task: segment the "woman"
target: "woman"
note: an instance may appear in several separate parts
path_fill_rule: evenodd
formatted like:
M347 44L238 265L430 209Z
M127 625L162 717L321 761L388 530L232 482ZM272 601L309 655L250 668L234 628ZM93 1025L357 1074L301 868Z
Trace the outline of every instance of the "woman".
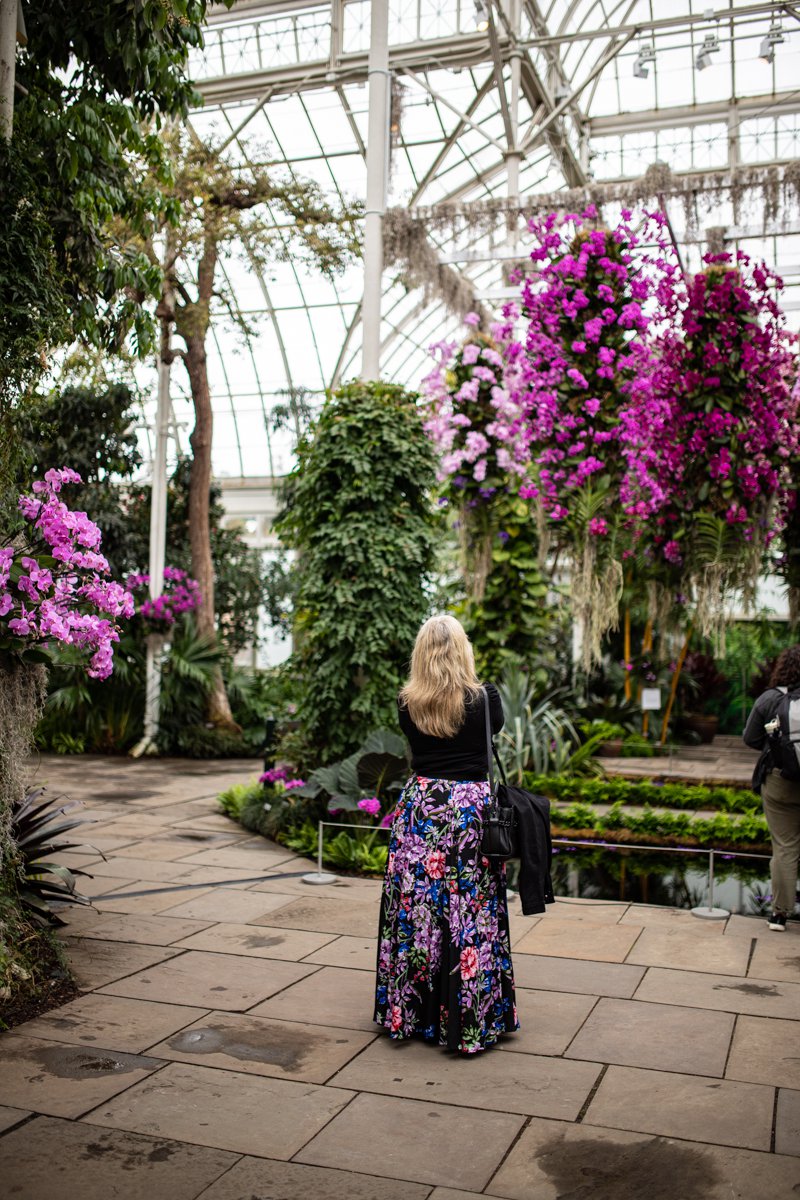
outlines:
M748 719L742 738L748 746L765 751L754 778L754 786L761 779L761 797L772 843L771 875L772 895L772 912L768 922L770 930L785 931L787 920L795 909L800 848L800 781L786 779L770 760L766 728L775 718L784 695L800 688L800 646L793 646L783 651L777 659L770 681L770 687L758 697Z
M429 619L419 630L412 655L409 680L398 698L400 725L410 744L414 773L401 795L393 822L381 907L375 1020L397 1040L417 1035L464 1054L474 1054L494 1044L500 1035L517 1030L504 867L493 868L480 851L483 812L489 796L485 711L487 693L493 734L502 728L503 712L499 694L491 684L484 690L476 677L472 647L461 624L449 615Z

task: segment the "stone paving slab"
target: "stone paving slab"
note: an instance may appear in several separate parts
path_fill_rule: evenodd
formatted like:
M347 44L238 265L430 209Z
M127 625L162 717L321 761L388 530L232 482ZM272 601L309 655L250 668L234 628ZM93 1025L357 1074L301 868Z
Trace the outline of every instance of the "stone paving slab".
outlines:
M288 987L284 991L249 1010L252 1015L262 1015L283 1020L303 1021L313 1025L331 1026L375 1032L377 1028L372 1019L375 999L374 978L363 970L323 967L315 973Z
M603 998L597 1004L566 1052L567 1057L690 1074L723 1076L735 1020L733 1014L680 1007L668 1004L647 1004L640 1001Z
M162 1065L158 1060L142 1056L115 1052L105 1048L79 1046L33 1037L15 1031L3 1035L0 1063L0 1094L9 1105L48 1115L75 1118L146 1077Z
M359 969L372 972L376 970L377 952L377 938L362 938L346 936L341 936L331 941L325 946L307 957L306 962L325 965Z
M587 921L594 924L601 923L618 924L626 912L626 906L615 901L600 901L579 899L571 898L558 899L553 903L547 905L546 912L543 917L548 920L552 918L560 920L574 920Z
M726 922L700 919L692 915L691 911L656 906L632 904L620 918L620 924L631 924L646 928L652 926L673 930L684 930L697 937L722 937L724 934Z
M81 990L93 990L158 963L164 962L179 952L164 946L138 945L134 946L116 941L97 939L76 939L70 938L63 941L65 955Z
M374 898L351 893L344 896L336 895L329 897L307 895L299 899L294 899L261 923L287 928L369 938L377 936L379 916L380 897L377 893Z
M299 1200L399 1200L427 1200L429 1189L426 1185L390 1180L360 1173L280 1161L243 1157L223 1176L202 1194L199 1200Z
M183 939L179 944L183 948L243 955L251 957L297 961L330 943L336 935L268 926L256 923L250 924L238 924L225 922L210 926L206 930Z
M168 1036L196 1021L201 1014L197 1008L172 1003L165 1004L104 995L94 993L79 998L25 1024L25 1032L32 1036L61 1042L103 1046L118 1051L141 1053Z
M184 917L217 922L224 921L245 923L267 915L290 901L292 897L287 894L274 894L269 896L223 887L218 887L206 891L173 893L170 907L161 911L169 917Z
M598 1077L601 1067L598 1063L568 1062L563 1059L512 1052L514 1035L509 1035L509 1053L477 1055L481 1065L477 1068L472 1056L453 1056L418 1040L396 1043L384 1036L370 1046L335 1077L334 1084L359 1091L510 1113L556 1117L566 1120L575 1120Z
M486 1189L486 1195L518 1200L639 1200L751 1200L787 1198L797 1193L800 1171L787 1157L594 1127L585 1123L573 1125L547 1120L534 1120L529 1124ZM435 1190L429 1200L456 1200L457 1193Z
M154 882L174 882L189 881L191 874L190 868L174 861L157 859L151 860L133 857L118 857L114 856L105 861L100 860L94 868L93 873L95 877L111 879L119 878L128 886L131 880Z
M633 995L645 974L645 967L595 961L584 961L538 955L521 954L513 959L516 986L538 990L548 990L627 998Z
M296 1161L346 1170L356 1170L389 1178L432 1184L442 1184L479 1191L485 1186L523 1125L525 1119L518 1115L466 1109L446 1104L432 1104L414 1100L359 1095L295 1157Z
M800 1013L800 985L796 984L662 968L649 968L635 994L635 1000L677 1004L694 1008L775 1017L797 1018Z
M84 938L123 942L129 944L146 944L152 946L167 946L203 929L213 922L206 920L190 920L172 916L168 918L160 915L95 913L95 922L80 928L80 937Z
M760 1150L770 1150L775 1088L754 1084L619 1066L609 1066L585 1115L586 1124L616 1128L729 1146Z
M780 1088L778 1092L778 1097L776 1111L776 1124L775 1153L800 1156L800 1091Z
M165 1059L313 1083L324 1083L369 1044L375 1035L341 1028L314 1027L301 1023L272 1020L266 1017L212 1011L150 1049L153 1055Z
M111 1130L102 1130L80 1123L46 1117L39 1118L0 1140L0 1171L7 1200L43 1200L55 1196L93 1200L192 1200L236 1163L236 1155L180 1142Z
M244 849L237 847L223 847L215 849L202 850L181 862L188 866L214 866L247 869L255 876L260 870L265 872L284 863L294 857L290 851L276 847L264 840L264 848L260 850L254 848ZM193 827L199 827L199 822L194 818L190 818Z
M133 914L146 914L155 915L175 906L179 896L188 894L178 891L162 883L141 881L134 883L129 887L117 889L102 897L96 898L95 905L101 912L113 912ZM190 892L195 899L207 894L209 889L197 889Z
M751 1016L740 1016L737 1022L726 1073L728 1079L770 1084L792 1089L800 1089L800 1040L797 1021Z
M779 933L772 938L758 941L747 972L749 977L794 983L800 984L800 936L792 930L785 933Z
M90 1124L159 1136L262 1157L289 1159L316 1134L354 1097L351 1091L181 1063L170 1063L153 1078L129 1089L110 1103L97 1108L84 1119Z
M626 962L649 966L684 969L729 975L746 975L750 946L742 939L730 939L696 936L693 929L647 928L642 933L626 958Z
M5 1106L0 1106L0 1133L3 1133L31 1115L30 1111L27 1111Z
M597 922L557 919L548 917L540 922L516 945L516 954L527 953L583 960L592 960L621 963L625 960L642 931L637 927Z
M184 951L176 959L133 974L102 989L103 993L169 1003L177 999L186 1004L208 1009L223 1009L227 1011L244 1011L314 971L314 966L274 960L264 961L238 955Z
M543 1055L561 1055L573 1039L596 1003L598 997L549 991L535 991L517 987L516 992L516 1002L521 1027L512 1037L501 1039L498 1045L498 1050Z
M162 835L131 843L121 848L117 853L122 858L143 858L149 861L163 860L180 862L182 858L190 856L202 848L219 847L237 842L236 835L210 832L193 832L185 831L181 837L176 830L171 828Z

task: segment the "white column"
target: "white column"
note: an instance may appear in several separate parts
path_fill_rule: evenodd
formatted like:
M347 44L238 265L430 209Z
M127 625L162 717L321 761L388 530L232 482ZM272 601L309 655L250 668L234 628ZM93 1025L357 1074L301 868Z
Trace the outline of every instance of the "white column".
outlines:
M509 199L516 199L519 195L519 182L521 155L518 150L519 142L519 109L521 85L521 67L522 51L516 42L520 35L521 17L521 7L520 0L510 0L508 7L509 22L515 41L510 53L510 82L509 113L512 136L512 144L508 146L507 161L507 183ZM513 240L516 244L516 235Z
M19 0L0 0L0 137L7 141L11 140L13 128L14 93L15 89L15 64L16 54Z
M170 399L170 324L166 320L163 324L158 366L157 406L155 422L155 440L152 474L149 554L150 598L156 600L163 590L166 546L167 508L167 446L169 434ZM143 737L131 751L133 757L158 753L157 740L160 711L161 672L166 639L158 633L147 637L144 730Z
M366 380L378 379L380 370L380 342L383 254L383 221L386 205L389 147L389 101L390 85L388 65L388 0L372 0L369 60L368 64L369 100L367 155L367 187L364 244L364 284L362 314L362 364L361 377Z

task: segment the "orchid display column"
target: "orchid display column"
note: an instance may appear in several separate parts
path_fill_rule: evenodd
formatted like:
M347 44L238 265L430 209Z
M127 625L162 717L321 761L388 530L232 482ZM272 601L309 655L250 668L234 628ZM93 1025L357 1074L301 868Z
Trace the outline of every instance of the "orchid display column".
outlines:
M635 415L647 406L650 390L651 357L646 338L649 322L642 304L653 296L657 275L647 257L635 251L639 239L626 212L615 230L597 227L597 211L591 206L584 213L559 219L554 213L528 226L539 241L531 256L534 271L522 288L522 307L527 325L519 384L527 413L533 480L520 494L536 499L546 537L550 540L556 563L568 582L571 612L581 635L580 664L585 671L601 658L603 637L617 625L624 580L623 562L635 503L633 481L647 469L641 458L642 443ZM661 257L656 264L662 274L672 267ZM658 244L661 232L655 222L652 234Z
M429 410L426 428L439 453L440 504L446 509L457 536L465 600L458 612L474 644L481 673L497 677L509 661L531 662L552 620L545 603L549 589L538 566L538 533L527 502L518 495L527 468L527 441L519 403L510 396L506 376L510 366L492 339L474 329L475 318L470 315L468 341L458 350L453 342L436 345L437 365L423 384Z
M85 513L72 511L58 495L64 486L81 480L76 472L65 469L47 471L44 479L33 484L33 494L19 497L19 508L25 523L12 544L0 547L0 868L5 874L15 853L10 834L12 807L23 798L25 764L32 747L34 729L44 702L49 643L71 646L78 656L90 655L86 671L95 678L106 678L112 671L113 645L120 638L116 618L131 616L134 600L120 584L110 581L108 563L99 551L101 533Z

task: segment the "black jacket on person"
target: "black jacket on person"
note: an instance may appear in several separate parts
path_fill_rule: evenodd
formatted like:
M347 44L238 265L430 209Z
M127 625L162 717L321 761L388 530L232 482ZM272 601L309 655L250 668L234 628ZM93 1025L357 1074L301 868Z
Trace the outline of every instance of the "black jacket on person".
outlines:
M520 855L520 869L518 885L523 915L532 915L545 912L545 905L554 902L551 874L552 845L550 827L550 801L545 797L534 794L512 785L502 785L500 797L511 805L515 812L519 837Z

